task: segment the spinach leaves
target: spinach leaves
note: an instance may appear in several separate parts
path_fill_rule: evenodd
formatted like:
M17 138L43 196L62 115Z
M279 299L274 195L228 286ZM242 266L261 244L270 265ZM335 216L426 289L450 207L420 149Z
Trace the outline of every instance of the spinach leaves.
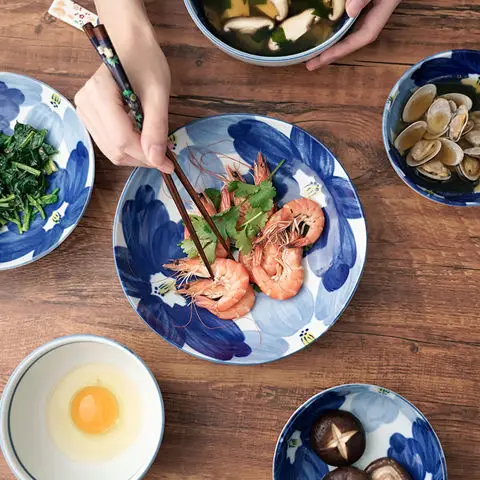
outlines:
M57 202L58 189L50 193L47 193L48 184L47 177L58 170L52 157L57 151L45 141L47 130L37 130L27 124L16 123L12 137L0 132L0 228L10 222L16 223L20 234L29 230L31 223L37 214L43 219L47 218L44 211L45 206Z

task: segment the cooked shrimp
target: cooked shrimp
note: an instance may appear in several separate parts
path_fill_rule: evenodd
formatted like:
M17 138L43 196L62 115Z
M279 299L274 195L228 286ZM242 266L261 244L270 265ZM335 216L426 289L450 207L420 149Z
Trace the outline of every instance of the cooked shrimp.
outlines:
M294 297L303 285L304 275L304 270L302 264L302 248L284 248L280 259L277 259L277 266L275 275L270 276L262 265L263 250L260 246L256 246L252 273L256 283L263 292L272 298L280 300L285 300Z
M259 241L269 241L281 245L292 247L303 247L315 243L323 232L325 221L323 210L317 203L309 199L304 198L300 198L287 203L284 207L279 210L270 218L262 232Z
M249 286L245 295L240 301L231 308L225 311L219 311L217 302L214 300L206 296L200 296L194 299L194 303L199 306L205 308L222 320L231 320L240 318L248 314L251 310L255 302L255 294L252 287Z
M219 258L211 265L212 270L214 274L214 280L210 280L207 269L203 263L199 258L185 258L177 260L173 263L164 265L165 267L178 273L180 278L188 279L192 276L202 277L202 280L195 280L188 283L179 292L188 294L194 300L201 295L210 298L216 302L218 311L221 312L229 310L243 298L249 286L249 277L248 272L244 266L234 260Z
M262 182L269 179L271 173L269 169L265 158L261 152L259 152L253 168L254 172L254 181L255 185L258 185Z
M288 241L284 241L284 238L289 238L285 232L291 227L294 221L294 218L290 210L282 208L273 214L267 222L264 228L255 243L256 245L266 243L273 243L277 245L288 245Z
M290 211L294 218L294 222L292 231L295 238L290 244L295 247L304 247L315 243L319 238L323 231L325 222L325 217L322 209L319 204L310 199L304 198L299 198L288 203L283 207Z
M278 263L277 259L280 258L280 246L270 242L262 246L263 249L262 254L262 261L261 265L270 276L276 275ZM240 252L239 256L239 260L246 268L249 273L251 283L256 283L252 273L253 269L253 264L255 252L255 249L252 249L249 254L244 254Z

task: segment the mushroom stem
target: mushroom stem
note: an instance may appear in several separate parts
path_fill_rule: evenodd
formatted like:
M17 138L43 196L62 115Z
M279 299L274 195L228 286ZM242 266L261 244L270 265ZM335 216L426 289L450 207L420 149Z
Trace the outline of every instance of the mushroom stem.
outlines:
M271 19L263 17L238 17L230 19L226 22L223 28L225 32L236 31L247 34L254 34L259 30L265 28L272 30L275 24Z
M337 21L344 14L345 10L345 0L333 0L332 2L332 6L333 10L331 14L329 14L329 19L332 21Z
M270 1L274 6L279 14L276 16L276 20L281 21L282 21L288 16L289 6L289 1L287 0L270 0Z

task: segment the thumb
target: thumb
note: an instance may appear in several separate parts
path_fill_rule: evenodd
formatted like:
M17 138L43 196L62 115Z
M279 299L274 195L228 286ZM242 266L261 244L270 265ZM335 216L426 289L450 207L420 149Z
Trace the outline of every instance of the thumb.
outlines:
M165 173L172 173L174 169L172 162L166 156L168 136L168 103L160 104L157 102L149 102L147 98L144 103L144 120L141 138L142 148L149 163L152 167L156 168Z
M369 4L371 0L347 0L346 5L346 9L347 13L350 18L354 18L358 16L361 11Z

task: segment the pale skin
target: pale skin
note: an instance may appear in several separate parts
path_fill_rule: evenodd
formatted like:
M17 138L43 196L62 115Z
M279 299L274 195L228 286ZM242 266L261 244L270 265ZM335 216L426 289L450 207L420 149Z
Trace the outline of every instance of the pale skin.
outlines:
M77 110L99 148L114 164L124 166L140 166L156 168L166 173L173 172L173 165L165 156L168 139L168 109L171 81L168 63L156 40L154 30L145 11L143 0L96 0L97 11L109 34L135 91L141 100L144 111L144 125L141 135L136 130L124 107L119 90L107 69L102 65L78 92L75 97ZM357 22L355 30L343 40L306 64L307 69L311 71L324 67L346 56L375 41L401 0L347 0L346 5L347 14L351 17L357 17L368 5L368 9Z

